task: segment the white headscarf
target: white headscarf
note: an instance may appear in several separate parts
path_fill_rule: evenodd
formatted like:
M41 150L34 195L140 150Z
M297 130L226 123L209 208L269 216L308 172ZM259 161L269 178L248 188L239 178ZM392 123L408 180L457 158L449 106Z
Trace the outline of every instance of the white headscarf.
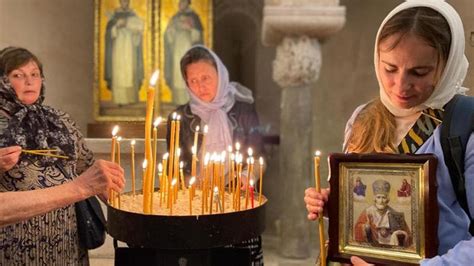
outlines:
M461 86L465 78L469 64L467 59L464 53L465 49L465 41L463 24L460 17L453 7L443 0L408 0L398 6L389 13L382 23L378 31L375 43L374 62L376 74L379 84L381 101L394 116L399 117L404 117L412 115L427 108L440 109L453 98L455 94L464 94L468 89ZM378 64L379 60L378 53L378 41L380 33L386 22L396 14L403 10L408 9L413 7L429 7L443 15L449 25L451 32L451 45L447 62L441 77L432 94L423 104L407 109L399 108L393 105L385 91L378 72Z
M190 105L192 113L198 115L204 123L208 125L209 131L206 137L206 151L211 153L225 151L229 145L232 145L232 138L233 129L228 117L227 113L234 105L236 100L249 103L253 103L252 92L247 88L235 82L230 82L227 69L217 55L209 49L201 45L196 45L191 48L199 47L206 50L213 57L217 67L218 82L216 95L212 102L207 102L200 100L198 96L194 94L187 84L186 85L190 98ZM184 79L186 74L182 73Z

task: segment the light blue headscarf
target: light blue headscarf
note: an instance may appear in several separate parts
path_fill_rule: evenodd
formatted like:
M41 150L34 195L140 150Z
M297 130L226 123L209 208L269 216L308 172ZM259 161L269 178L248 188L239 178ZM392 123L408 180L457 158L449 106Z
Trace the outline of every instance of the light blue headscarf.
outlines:
M196 45L189 49L191 50L198 47L204 49L213 57L217 67L218 82L216 95L212 102L207 102L200 100L198 96L194 94L187 84L186 85L190 98L190 105L192 113L199 116L203 124L207 124L209 129L206 139L205 147L207 152L221 152L226 150L228 146L233 144L233 129L228 117L227 113L234 105L236 100L249 103L253 103L252 91L236 82L230 82L228 71L218 56L214 52L202 45ZM184 72L182 77L185 78Z

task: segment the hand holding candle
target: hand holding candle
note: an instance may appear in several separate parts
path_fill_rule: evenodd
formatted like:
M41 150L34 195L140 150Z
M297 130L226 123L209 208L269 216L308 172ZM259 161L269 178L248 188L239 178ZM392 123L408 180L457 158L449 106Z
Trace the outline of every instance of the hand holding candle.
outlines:
M326 259L325 244L324 227L324 223L322 214L319 214L318 223L319 230L320 248L320 259L321 265L326 265ZM315 186L317 192L319 193L321 192L320 183L320 158L321 152L319 151L315 151L314 164Z

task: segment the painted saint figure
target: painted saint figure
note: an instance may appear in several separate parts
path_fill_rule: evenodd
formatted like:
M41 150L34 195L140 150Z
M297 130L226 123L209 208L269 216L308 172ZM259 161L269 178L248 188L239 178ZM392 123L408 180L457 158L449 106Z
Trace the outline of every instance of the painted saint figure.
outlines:
M120 7L116 9L110 17L106 27L105 42L105 61L104 78L107 84L107 88L111 90L113 103L120 105L138 103L138 92L141 86L144 76L143 51L142 41L143 37L144 23L142 19L136 15L134 11L129 6L130 0L120 0Z
M411 234L402 212L398 212L388 205L389 201L390 187L390 183L381 179L377 179L372 185L374 197L375 197L373 205L365 209L359 216L355 225L354 232L354 239L359 242L365 242L374 245L386 245L406 247L410 246L411 242Z
M401 185L400 189L397 190L397 196L400 197L410 197L411 195L411 186L407 181L407 179L403 179L402 185Z
M367 187L362 181L360 177L356 177L355 183L354 185L353 192L355 196L365 197L366 193L366 187Z
M179 0L179 9L175 15L171 19L164 34L164 39L165 65L164 70L166 83L172 91L172 101L174 104L181 105L186 103L190 100L183 77L181 73L180 65L180 61L183 55L194 45L199 44L203 44L203 27L200 18L190 6L191 2L190 0Z

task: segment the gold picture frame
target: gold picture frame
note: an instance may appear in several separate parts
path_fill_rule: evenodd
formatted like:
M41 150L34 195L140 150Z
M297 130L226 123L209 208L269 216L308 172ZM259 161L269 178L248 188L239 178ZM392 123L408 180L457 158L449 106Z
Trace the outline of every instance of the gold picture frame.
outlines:
M331 171L330 183L331 191L328 203L329 217L329 245L328 256L329 260L343 262L350 262L350 256L358 256L370 263L382 264L411 265L418 265L421 259L436 256L438 247L437 232L438 212L436 192L436 179L435 174L437 159L434 155L348 154L335 153L329 156Z
M213 23L213 19L212 0L159 0L159 7L160 26L158 39L160 50L160 79L159 84L160 90L159 95L159 99L161 106L161 113L169 113L179 105L186 103L189 99L179 65L181 58L188 49L193 45L202 44L212 49Z
M157 9L155 0L94 0L94 7L95 15L94 30L94 117L96 121L143 121L145 116L146 90L148 86L148 81L152 73L157 67L157 47L153 41L157 20L152 11Z

